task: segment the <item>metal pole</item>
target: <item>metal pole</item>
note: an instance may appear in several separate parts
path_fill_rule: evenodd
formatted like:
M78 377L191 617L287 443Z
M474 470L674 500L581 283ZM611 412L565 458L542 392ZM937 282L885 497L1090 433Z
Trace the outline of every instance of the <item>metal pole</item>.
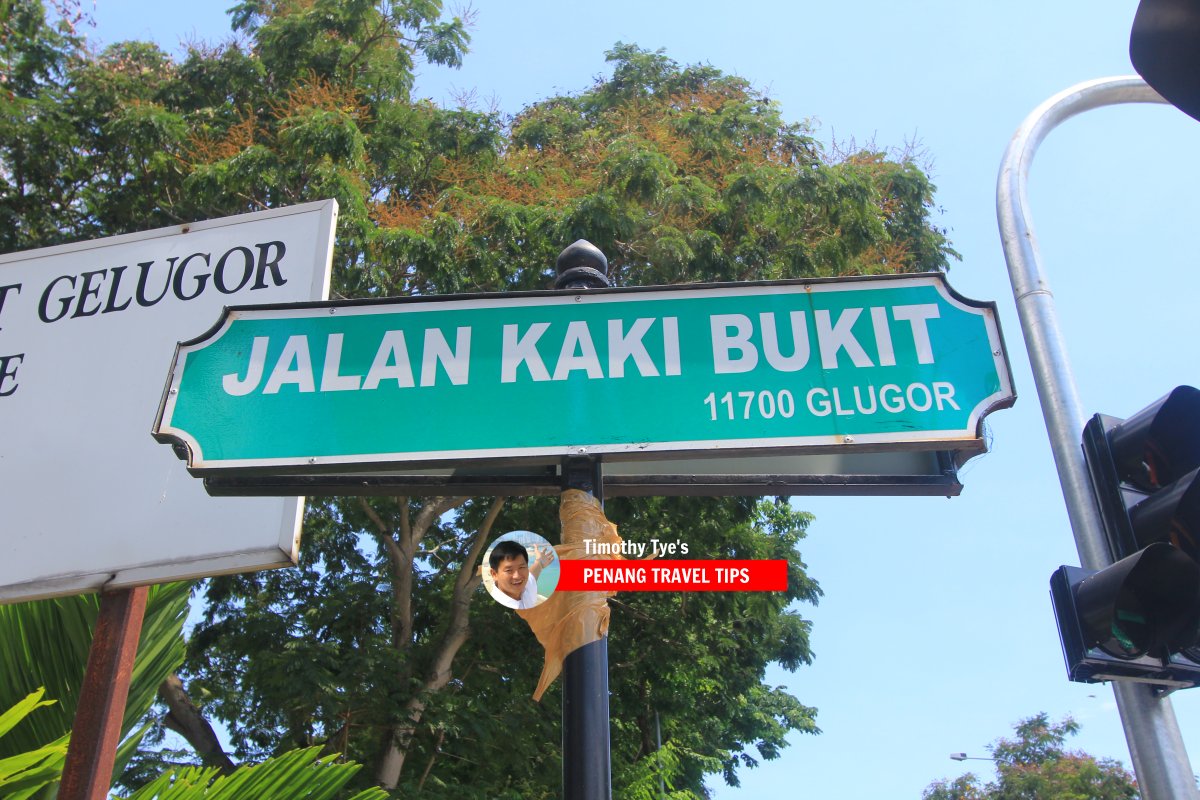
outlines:
M103 800L108 796L133 667L143 620L148 590L145 586L101 593L99 611L60 785L57 796L59 800Z
M563 664L562 746L563 760L563 795L565 800L611 800L611 754L607 636L566 654ZM579 240L562 251L556 262L558 277L556 289L577 291L608 286L606 258L600 250L585 240ZM577 489L587 492L603 503L603 478L599 459L590 457L574 457L563 460L563 489Z
M563 661L563 786L565 800L611 800L611 762L607 636L569 653Z
M1059 329L1053 296L1040 265L1040 257L1027 202L1027 178L1034 154L1046 135L1065 120L1094 108L1127 103L1163 103L1167 102L1138 76L1128 76L1085 81L1050 98L1035 109L1016 130L1003 158L997 185L997 212L1000 232L1014 296L1069 517L1082 566L1093 571L1112 563L1082 454L1081 437L1086 418L1079 401L1064 342ZM1114 680L1113 688L1143 800L1177 800L1181 798L1200 798L1170 700L1145 685Z

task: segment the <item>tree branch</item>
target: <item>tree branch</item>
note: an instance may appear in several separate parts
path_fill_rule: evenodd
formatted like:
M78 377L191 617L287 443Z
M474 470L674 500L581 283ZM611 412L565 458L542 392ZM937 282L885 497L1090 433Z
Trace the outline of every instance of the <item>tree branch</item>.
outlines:
M391 607L390 620L393 646L401 650L411 643L411 581L412 563L411 556L406 557L404 550L396 540L394 530L369 503L366 497L359 496L358 503L375 529L371 532L383 546L388 558L393 600ZM401 541L405 540L405 532L408 528L408 497L396 498L405 510L401 520Z
M178 675L172 673L158 687L158 696L168 708L168 713L162 722L165 726L183 737L191 745L205 766L218 767L224 775L233 772L237 766L225 752L215 731L196 705L189 698Z
M471 546L457 577L445 632L424 681L405 706L404 721L397 726L376 775L378 784L391 791L397 785L412 739L427 706L427 697L448 685L452 675L451 669L455 656L469 637L469 609L473 592L480 580L475 567L496 520L506 501L506 497L498 497L493 502L485 518L473 538ZM451 509L465 502L466 498L436 498L420 512L414 534L422 534L432 522Z

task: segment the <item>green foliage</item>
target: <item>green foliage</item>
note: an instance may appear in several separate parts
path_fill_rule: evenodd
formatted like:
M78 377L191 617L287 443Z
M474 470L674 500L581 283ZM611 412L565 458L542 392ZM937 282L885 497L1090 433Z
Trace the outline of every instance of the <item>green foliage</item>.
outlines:
M1038 800L1133 800L1139 796L1133 778L1118 762L1110 759L1097 759L1083 752L1065 750L1066 739L1079 731L1079 724L1069 718L1052 724L1044 712L1016 724L1014 739L999 739L988 748L996 763L997 779L984 785L977 776L969 773L952 781L938 781L928 786L923 795L924 800L1024 800L1029 797Z
M419 140L430 121L406 113L415 62L458 65L469 40L463 19L443 20L437 0L385 2L331 0L303 3L246 0L231 9L234 28L253 40L251 49L236 41L217 48L195 47L177 63L153 43L121 42L93 56L69 24L48 22L41 0L11 0L8 17L0 22L0 251L10 251L329 197L340 201L344 252L351 264L361 255L354 246L372 233L368 207L397 184L376 174L376 165L395 166L396 132L408 141Z
M246 574L212 580L208 589L206 617L189 642L190 668L197 677L190 685L191 695L219 719L236 724L235 755L240 759L258 759L292 746L307 747L324 741L343 726L358 731L357 737L343 737L339 750L354 758L371 759L379 748L378 731L365 743L360 737L373 726L381 730L393 707L411 693L411 685L394 685L403 661L392 645L386 562L363 534L361 513L345 515L329 501L310 500L298 568Z
M99 605L99 596L92 594L0 606L0 640L6 643L0 650L0 707L8 707L42 688L55 704L28 718L0 742L0 756L9 756L36 748L69 732L76 710ZM127 735L153 704L159 683L184 659L184 643L180 632L188 610L189 584L177 583L154 587L150 590L122 728Z
M256 758L296 744L328 742L354 759L372 760L397 712L417 692L441 644L449 604L482 508L470 504L454 517L443 516L429 532L413 566L411 647L398 647L391 608L395 586L385 544L359 501L310 500L300 569L213 579L209 591L209 610L189 645L192 695L232 728L239 758ZM655 721L673 755L664 757L662 774L681 796L701 796L704 774L718 772L735 783L738 769L778 756L790 731L816 733L815 712L782 690L761 684L766 664L777 661L790 670L810 662L809 625L792 606L796 602L815 602L821 592L806 574L796 549L811 518L782 502L704 498L647 498L610 500L607 511L629 541L682 540L703 557L789 560L789 587L787 593L623 594L614 599L609 647L615 787L623 792L645 782L657 763ZM401 789L428 797L464 797L468 785L484 796L554 797L561 766L558 753L560 689L556 684L539 705L529 699L541 668L540 648L523 622L479 592L470 597L472 636L457 654L454 681L429 701L410 747ZM496 523L502 529L556 530L557 502L544 500L510 501ZM415 515L421 506L398 499L372 503L376 515L399 527L406 511Z
M0 667L0 708L25 709L25 714L6 715L7 723L0 721L0 769L6 764L37 766L37 771L22 775L22 785L51 771L56 784L61 773L66 743L76 711L99 605L97 595L84 595L0 606ZM150 590L122 726L122 741L117 754L116 771L118 775L138 746L145 728L134 730L152 706L159 683L184 659L184 644L181 631L188 606L189 584L180 583L154 587ZM44 694L52 699L37 703ZM38 714L27 713L39 707Z
M357 764L334 763L333 757L320 758L317 747L304 750L295 750L255 766L247 766L223 777L216 768L185 768L168 772L129 795L128 800L252 800L258 798L270 798L274 800L332 800L362 766ZM383 800L389 795L380 789L368 789L346 797L346 800Z
M762 684L766 664L775 662L792 671L813 659L809 646L810 623L797 612L796 602L817 602L821 590L806 574L797 549L811 518L782 502L704 498L651 498L610 502L608 514L630 540L682 541L705 558L784 559L790 563L787 593L630 593L613 599L611 651L613 697L614 734L614 752L632 762L652 756L655 714L660 719L663 738L676 744L682 756L675 785L698 792L704 772L719 770L727 782L737 786L737 769L778 757L788 732L818 733L814 711L783 690Z
M60 781L98 607L97 596L83 595L0 607L0 637L6 644L0 651L0 708L9 708L0 715L0 796L14 800L49 797L45 791ZM325 800L336 796L362 766L350 763L332 763L332 757L322 757L314 750L295 750L256 766L246 766L225 777L215 769L187 768L165 772L129 796L141 800L187 800L204 797L213 800L256 800L267 796L277 800ZM134 725L148 713L159 685L184 657L181 629L188 610L189 584L178 583L151 587L128 696L116 769L119 774L142 738L146 728L133 732ZM41 687L20 698L21 687L36 683L51 687L62 701L42 699L48 692ZM375 790L356 793L347 800L381 800L387 793Z
M70 125L63 108L68 97L67 72L81 45L67 26L48 23L40 0L10 0L0 18L0 250L14 250L56 240L57 215L45 213L73 190L76 156Z
M651 756L636 762L619 765L619 771L614 778L614 784L622 787L621 797L625 800L691 800L697 796L693 791L675 789L675 776L681 772L683 761L687 758L694 758L696 754L682 753L679 744L668 740Z
M0 795L11 800L25 800L36 796L42 789L59 782L66 756L68 734L34 749L0 759ZM39 689L0 715L0 738L4 737L16 725L37 709L53 705L54 700L42 700L44 690Z

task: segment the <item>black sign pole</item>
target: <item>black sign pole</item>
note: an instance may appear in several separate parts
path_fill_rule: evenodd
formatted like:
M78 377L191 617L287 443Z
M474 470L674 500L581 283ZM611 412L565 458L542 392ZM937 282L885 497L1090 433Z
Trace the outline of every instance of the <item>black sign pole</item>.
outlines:
M565 800L611 800L611 757L607 635L566 654L563 664L562 744L563 766L563 795ZM562 251L556 262L558 277L555 288L563 290L583 290L608 287L607 259L599 249L584 240L579 240ZM603 478L599 458L575 457L563 460L563 488L586 491L603 504Z

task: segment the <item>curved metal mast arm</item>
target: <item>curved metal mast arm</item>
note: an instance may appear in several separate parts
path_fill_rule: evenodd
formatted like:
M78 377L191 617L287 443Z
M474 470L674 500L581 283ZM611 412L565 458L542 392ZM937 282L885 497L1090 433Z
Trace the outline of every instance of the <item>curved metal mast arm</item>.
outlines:
M1167 103L1138 76L1099 79L1078 84L1044 101L1025 120L1013 135L1002 162L997 185L997 214L1010 280L1058 473L1082 566L1098 570L1111 562L1080 444L1086 415L1081 406L1059 327L1052 293L1044 276L1027 201L1027 177L1037 148L1049 132L1067 119L1094 108L1127 103ZM1176 718L1167 697L1156 697L1147 685L1116 681L1113 687L1142 797L1146 800L1170 800L1199 797Z

